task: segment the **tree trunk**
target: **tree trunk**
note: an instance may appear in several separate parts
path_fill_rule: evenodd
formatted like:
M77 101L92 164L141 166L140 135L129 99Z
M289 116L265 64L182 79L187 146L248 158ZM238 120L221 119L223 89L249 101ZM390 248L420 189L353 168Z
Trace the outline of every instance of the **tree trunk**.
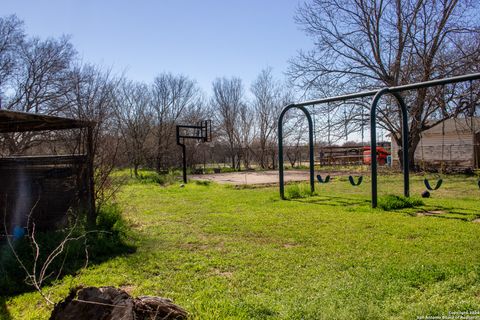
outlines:
M408 150L408 158L409 162L408 165L410 170L413 171L418 171L418 168L415 162L415 154L416 148L417 148L420 141L420 133L416 130L409 133ZM403 144L402 139L397 139L396 137L394 138L399 148L397 153L399 160L400 164L400 168L401 168L403 172Z
M266 169L268 166L268 164L266 164L266 144L264 140L262 139L260 142L260 147L261 151L260 156L260 165L262 169Z
M139 166L136 162L134 165L134 174L135 178L138 178L138 168Z
M420 141L420 133L416 132L414 132L410 134L409 141L409 148L408 152L409 160L409 169L413 171L418 171L418 167L415 163L415 152L417 148Z
M156 168L157 172L160 172L161 168L162 160L161 140L161 138L159 137L157 142L157 146L156 163Z
M276 160L276 156L278 156L274 153L276 152L272 152L272 159L271 157L272 163L272 169L275 170L277 168L275 160Z

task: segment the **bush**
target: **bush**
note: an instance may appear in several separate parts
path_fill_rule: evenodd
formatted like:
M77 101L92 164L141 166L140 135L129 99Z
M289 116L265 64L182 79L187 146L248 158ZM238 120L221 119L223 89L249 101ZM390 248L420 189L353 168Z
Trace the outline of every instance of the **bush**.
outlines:
M401 209L408 208L412 208L418 206L420 206L424 204L420 199L403 197L404 196L390 195L386 195L388 196L381 197L379 198L378 207L386 211Z
M101 207L97 214L96 224L97 230L102 231L110 232L119 235L125 235L127 231L127 225L124 220L122 216L121 210L117 204L106 204Z
M174 184L177 180L176 175L177 172L173 171L171 171L165 174L160 174L154 171L147 171L139 174L137 178L141 183L149 184L150 183L158 184L163 186L168 185Z
M310 189L310 185L306 184L291 184L293 185L288 185L286 189L286 198L288 199L292 199L305 198L316 194L312 193Z
M117 204L111 203L103 206L97 213L96 228L98 232L94 232L89 235L89 254L92 258L93 262L100 262L114 255L134 252L135 248L131 243L130 237L131 239L132 234L128 225L124 219L120 208Z

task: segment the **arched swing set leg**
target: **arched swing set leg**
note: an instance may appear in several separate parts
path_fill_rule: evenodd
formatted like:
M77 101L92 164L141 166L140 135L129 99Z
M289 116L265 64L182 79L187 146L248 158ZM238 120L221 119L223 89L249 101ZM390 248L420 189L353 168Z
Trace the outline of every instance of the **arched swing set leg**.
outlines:
M402 97L396 92L392 92L389 88L385 88L378 91L373 98L370 109L370 118L371 152L371 204L372 208L376 208L378 195L377 190L377 167L376 136L376 116L378 103L383 95L390 94L396 99L400 106L402 115L401 119L402 137L403 178L404 190L404 196L409 197L410 190L409 185L409 171L408 140L409 136L408 129L408 114L406 105Z
M297 106L294 104L290 104L282 110L278 119L278 148L279 170L279 183L280 195L281 199L285 199L284 192L284 171L283 148L283 119L287 111L293 108L296 108L302 111L305 115L307 119L308 123L309 147L309 162L310 166L309 171L310 189L312 193L315 191L314 163L314 152L313 129L313 124L311 116L309 112L305 107L301 106Z

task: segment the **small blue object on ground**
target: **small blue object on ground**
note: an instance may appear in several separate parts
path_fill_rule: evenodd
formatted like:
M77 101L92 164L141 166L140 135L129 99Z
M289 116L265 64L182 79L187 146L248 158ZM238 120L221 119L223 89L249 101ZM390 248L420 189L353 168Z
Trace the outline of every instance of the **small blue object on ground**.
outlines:
M13 230L13 234L14 240L20 239L21 238L25 235L25 231L23 227L17 226L15 226Z

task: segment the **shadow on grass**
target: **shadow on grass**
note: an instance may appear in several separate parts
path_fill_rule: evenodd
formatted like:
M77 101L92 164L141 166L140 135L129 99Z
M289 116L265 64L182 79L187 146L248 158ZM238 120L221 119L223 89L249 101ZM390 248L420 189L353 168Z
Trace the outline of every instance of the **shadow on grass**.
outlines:
M443 219L458 220L466 222L469 222L475 219L475 215L462 213L457 213L449 212L449 213L434 215L428 215L428 217L438 218ZM454 215L463 215L463 217L453 216Z
M464 221L465 222L469 222L470 220L471 219L460 217L449 216L441 215L432 215L428 217L431 217L443 219L456 220Z
M426 205L420 213L426 213L434 211L439 211L442 213L434 214L429 214L424 216L443 219L459 220L469 222L473 220L479 216L479 214L477 210L470 208L454 208L447 206L442 206L434 205L436 206Z
M0 319L7 320L11 320L13 319L10 314L7 308L6 303L6 298L0 296Z
M67 275L76 275L85 265L87 260L86 249L88 250L88 266L102 263L117 256L134 253L137 248L132 244L128 243L124 235L113 232L103 233L93 233L79 239L68 243L62 253L57 256L48 268L46 275L51 273L51 277L47 278L43 284L43 286L49 285L54 281L62 278ZM23 293L34 291L33 287L28 285L25 281L27 274L20 266L9 245L5 242L0 244L0 291L3 297L6 298ZM47 258L63 240L65 238L65 234L61 232L46 232L36 234L36 240L40 249L37 261L36 274L38 275ZM15 251L26 268L31 273L34 268L34 258L35 252L27 237L17 240L13 244ZM7 309L0 305L0 312ZM6 300L0 300L4 305Z
M370 200L366 200L347 198L335 196L328 196L322 195L320 199L314 198L308 198L290 199L287 201L292 201L304 203L308 204L312 204L324 206L341 206L343 207L347 205L370 205Z

